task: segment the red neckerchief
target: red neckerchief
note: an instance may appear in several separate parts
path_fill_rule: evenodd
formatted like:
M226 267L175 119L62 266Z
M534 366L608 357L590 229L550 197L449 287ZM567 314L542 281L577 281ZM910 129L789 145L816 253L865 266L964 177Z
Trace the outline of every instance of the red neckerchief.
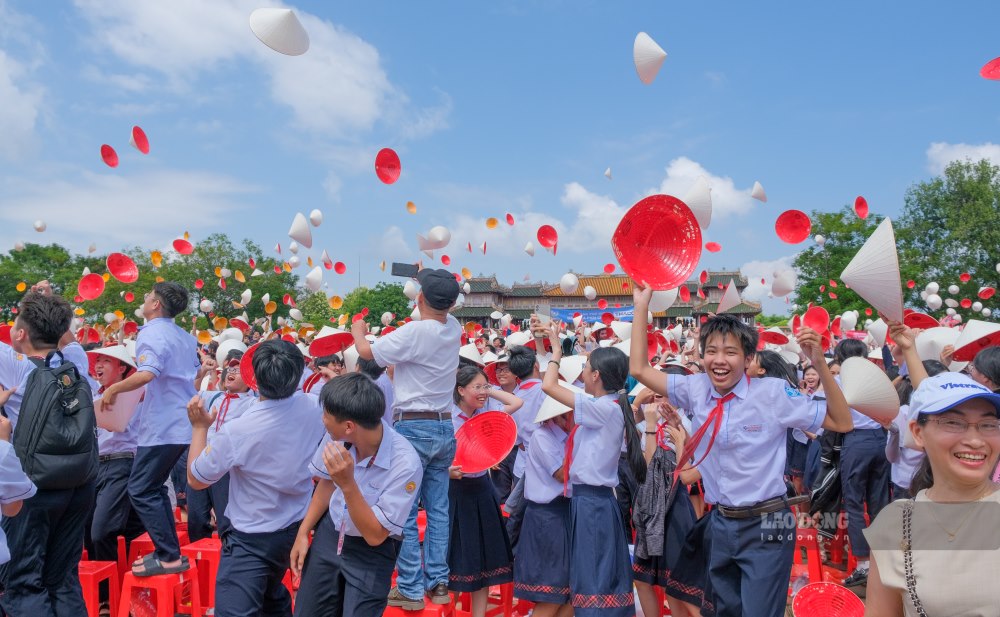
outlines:
M525 381L526 382L520 382L517 387L522 390L528 390L536 386L541 384L541 380L536 380L538 381L533 381L529 383Z
M216 432L218 432L224 422L230 406L231 400L240 398L238 394L227 392L224 395L224 399L220 406L220 411L218 412L216 424Z
M703 462L712 448L715 440L720 430L724 414L725 404L735 397L735 391L732 391L720 398L716 398L716 405L709 413L704 422L685 445L684 450L684 457L687 458L686 453L690 452L692 458L710 425L712 426L712 432L705 452L700 459L689 466L685 466L683 461L679 461L674 471L673 476L672 488L678 483L681 472L696 467ZM751 379L746 376L748 389Z

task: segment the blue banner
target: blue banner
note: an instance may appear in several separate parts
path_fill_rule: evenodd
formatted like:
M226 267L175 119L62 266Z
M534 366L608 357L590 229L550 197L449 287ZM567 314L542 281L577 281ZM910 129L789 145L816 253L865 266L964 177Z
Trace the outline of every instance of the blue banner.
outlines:
M624 306L617 308L609 307L605 310L597 309L550 308L550 313L552 318L566 322L572 322L574 313L580 313L584 322L592 323L601 321L601 316L605 313L610 313L615 316L615 320L620 321L631 322L634 314L634 306Z

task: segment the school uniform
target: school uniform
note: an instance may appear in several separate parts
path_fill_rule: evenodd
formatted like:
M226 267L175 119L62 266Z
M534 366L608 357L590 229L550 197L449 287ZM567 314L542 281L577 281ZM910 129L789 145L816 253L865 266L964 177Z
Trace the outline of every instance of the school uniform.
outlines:
M505 506L509 514L507 522L507 531L513 547L519 542L520 527L523 520L525 505L523 496L524 486L523 475L526 462L526 449L530 443L531 437L538 427L534 420L538 411L546 397L542 388L541 379L529 378L520 382L512 393L523 401L522 407L512 415L517 425L517 436L515 447L517 451L513 469L514 485L506 501Z
M28 499L36 494L37 489L24 472L21 464L15 453L12 445L8 441L0 440L0 504L5 505L18 501ZM2 529L0 529L0 564L4 564L11 560L11 556L6 537Z
M902 405L899 413L893 422L893 427L889 433L886 448L886 456L891 465L892 500L911 498L910 488L915 472L926 455L923 451L910 448L903 445L903 436L909 434L909 405Z
M635 613L632 585L633 578L628 546L623 533L624 522L613 492L618 483L617 466L625 425L617 394L611 394L596 398L576 392L574 404L575 427L567 443L571 453L568 483L572 485L571 514L571 567L570 576L571 600L576 616L605 615L630 617Z
M221 537L230 529L230 521L225 515L229 494L229 475L227 474L204 490L187 489L188 536L192 542L212 536L211 511L215 511L217 534ZM239 417L259 399L249 390L244 393L209 392L201 393L201 397L207 409L217 413L216 422L208 429L207 444L211 444L223 425Z
M10 615L39 615L74 616L86 614L78 573L87 519L94 507L95 482L91 481L74 489L38 489L32 497L25 499L19 516L3 519L2 526L12 558L0 568L0 584L6 590L0 598L0 607ZM29 374L37 367L25 355L16 353L9 345L0 344L0 383L17 389L4 407L15 431ZM74 364L81 375L87 375L90 364L82 347L74 342L62 349L62 359L57 355L52 358L52 367L67 362Z
M707 374L689 376L667 375L667 391L670 402L692 412L692 428L697 431L720 405L724 413L712 449L700 464L706 501L715 504L705 531L711 546L709 557L709 584L712 589L714 606L718 615L784 615L795 538L795 524L785 524L791 520L783 474L785 463L785 443L788 427L814 433L821 426L825 416L825 405L808 398L782 380L774 378L740 379L732 391L722 398L716 393ZM711 435L707 433L693 454L697 462L705 455Z
M342 490L336 487L330 500L329 509L317 526L304 565L301 583L295 602L295 615L305 617L316 615L348 615L362 617L380 617L385 610L393 572L400 549L406 520L417 498L423 473L418 454L409 441L383 422L383 438L375 455L359 461L355 447L347 450L354 459L354 477L359 488L378 521L389 532L389 537L379 546L368 545L349 515ZM312 476L330 479L323 460L323 450L332 440L327 434L308 465Z
M563 467L568 434L552 422L546 421L538 427L528 448L524 474L524 496L526 507L514 564L514 597L534 602L566 604L571 601L570 582L570 498L563 495L563 484L554 478L553 474Z
M451 523L449 557L449 590L461 592L470 592L513 581L513 555L496 493L486 471L465 474L461 479L451 479L449 487L449 502ZM452 411L452 422L456 433L471 418L456 405Z
M174 518L165 483L175 465L187 449L191 439L191 427L187 417L186 405L196 393L193 382L201 364L197 352L197 343L193 336L181 329L170 318L155 318L140 328L136 343L137 370L151 373L154 377L146 386L144 403L138 413L139 417L137 448L128 485L129 498L154 544L156 556L161 562L175 561L180 558L180 548L175 527Z
M392 416L395 397L393 384L387 372L383 372L375 381L376 385L381 389L385 399L385 405L383 417L384 421L391 426L393 421Z
M417 501L414 502L406 522L404 538L397 564L397 588L403 596L413 599L422 598L425 592L448 582L447 556L449 545L448 469L454 459L456 445L450 418L462 332L462 328L453 316L448 315L444 324L435 320L414 321L376 340L371 346L372 355L380 366L394 365L394 402L393 411L394 429L408 440L418 453L423 469L419 498L428 516L422 552L417 529Z
M501 504L505 503L514 486L515 479L513 475L513 469L519 449L515 444L511 449L507 456L499 462L496 469L490 469L489 474ZM502 411L504 407L503 403L491 397L486 402L484 409L490 411Z
M216 615L221 617L250 615L287 616L291 611L291 597L281 581L290 565L290 552L300 524L308 508L313 488L312 474L307 465L325 432L322 422L322 411L317 397L298 392L287 398L275 400L259 400L248 408L241 417L225 422L212 441L191 464L191 475L202 483L213 484L228 473L230 477L229 502L224 514L230 519L231 529L222 537L223 549L216 582Z

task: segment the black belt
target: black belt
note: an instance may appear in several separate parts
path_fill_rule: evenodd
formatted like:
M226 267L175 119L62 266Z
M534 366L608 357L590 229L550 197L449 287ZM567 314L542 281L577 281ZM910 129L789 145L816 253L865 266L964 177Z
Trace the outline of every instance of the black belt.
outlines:
M125 459L134 459L134 453L128 452L118 452L120 453L115 453L103 455L99 455L99 463L107 462L112 460Z
M732 507L715 504L715 506L723 517L735 519L744 519L756 517L761 515L778 511L787 507L803 503L809 500L809 495L800 495L790 498L785 496L781 496L759 502L750 506L736 507Z
M443 412L421 411L419 412L401 412L394 416L394 421L397 422L405 420L451 420L451 412Z

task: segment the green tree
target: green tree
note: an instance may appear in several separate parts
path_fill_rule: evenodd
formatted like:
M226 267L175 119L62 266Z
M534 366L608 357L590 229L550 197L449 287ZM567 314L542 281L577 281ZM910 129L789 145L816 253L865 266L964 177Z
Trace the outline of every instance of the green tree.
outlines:
M939 294L944 298L952 297L946 291L951 284L958 285L960 290L955 299L969 298L975 301L979 287L998 285L996 265L1000 258L1000 169L985 159L975 163L967 160L951 162L940 177L913 185L907 192L901 221L904 225L898 236L902 261L912 265L920 275L913 277L918 283L909 293L907 298L917 306L924 306L918 294L931 280L938 282L942 290ZM971 311L956 307L966 318L974 316ZM972 277L964 284L959 277L966 272Z
M322 292L317 292L309 295L304 300L299 303L298 307L302 313L305 322L313 324L318 330L328 323L338 312L331 308L327 296Z
M49 245L27 244L23 251L12 251L7 254L0 254L0 317L5 322L13 319L13 311L25 292L17 289L18 284L22 282L28 287L41 280L49 280L57 290L72 286L74 289L83 269L76 270L73 258L65 248L55 244Z
M366 319L370 327L381 326L381 316L387 312L393 313L399 321L410 315L411 310L409 299L403 294L403 285L380 282L374 288L358 287L344 296L343 308L335 313L345 313L351 315L361 312L365 308L370 309Z

